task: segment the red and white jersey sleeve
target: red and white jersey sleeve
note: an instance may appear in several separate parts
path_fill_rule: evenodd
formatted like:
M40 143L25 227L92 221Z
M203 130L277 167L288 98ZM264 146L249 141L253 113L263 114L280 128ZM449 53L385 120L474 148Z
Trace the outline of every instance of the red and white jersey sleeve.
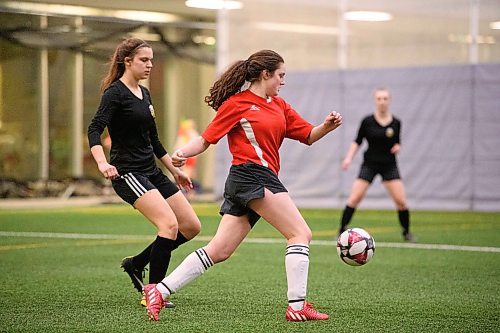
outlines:
M285 137L290 138L306 144L313 126L305 120L288 104L279 97L265 99L254 94L250 90L246 90L233 96L223 103L217 112L216 116L201 135L209 144L214 144L227 134L229 148L233 157L232 164L236 165L251 162L268 167L278 175L280 167L279 149Z

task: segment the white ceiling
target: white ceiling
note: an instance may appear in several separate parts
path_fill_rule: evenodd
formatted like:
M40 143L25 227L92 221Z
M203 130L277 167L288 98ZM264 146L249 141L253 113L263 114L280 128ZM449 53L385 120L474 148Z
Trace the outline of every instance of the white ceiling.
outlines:
M388 11L395 14L425 16L453 17L457 15L462 15L463 7L468 7L471 1L478 1L481 7L480 16L486 19L500 20L500 0L401 0L397 1L391 0L241 0L244 4L253 5L260 3L264 5L275 5L278 15L286 14L286 10L291 7L314 8L323 8L326 10L330 10L338 8L342 2L345 2L348 10L371 10ZM39 1L29 0L22 0L26 2L60 4L84 6L106 9L121 9L151 11L164 12L212 20L216 19L216 11L212 10L189 8L185 6L185 0L149 0L145 1L129 0L110 1L94 0L43 0ZM284 9L285 13L279 13L280 8Z

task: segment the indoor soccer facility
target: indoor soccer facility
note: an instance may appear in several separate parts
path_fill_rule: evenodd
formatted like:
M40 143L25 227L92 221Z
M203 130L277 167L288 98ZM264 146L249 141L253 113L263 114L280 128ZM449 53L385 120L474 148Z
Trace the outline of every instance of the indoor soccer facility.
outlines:
M145 1L49 0L0 0L0 277L0 332L381 332L481 332L499 332L500 323L500 71L500 0L149 0ZM235 63L250 69L249 55L281 56L277 69L258 71L258 84L269 79L278 93L294 110L295 140L283 140L275 165L281 166L272 194L268 187L259 188L267 197L244 197L245 205L227 207L242 188L229 192L227 188L246 181L244 171L230 180L232 157L228 147L238 146L225 136L181 168L193 180L193 189L183 195L166 178L154 204L134 205L157 189L127 174L120 195L111 182L121 178L108 162L112 143L107 129L99 139L97 113L101 109L101 81L112 64L134 63L144 74L135 86L143 98L143 116L156 125L160 145L149 144L150 162L174 180L186 180L152 153L176 155L177 162L186 155L175 153L212 124L217 113L205 102L217 80ZM366 169L367 133L374 128L375 114L390 102L391 127L379 133L392 144L383 152L395 161L388 168ZM262 165L255 164L268 183L275 178L248 123L239 121L237 127L246 133L237 143L254 149ZM309 146L313 126L326 123L326 116L343 124ZM111 58L118 46L131 39L135 44L124 59ZM169 213L168 226L172 236L159 235L167 228L154 222ZM358 180L368 188L364 197L352 196ZM249 207L256 201L271 222L267 222ZM215 263L210 253L212 241L222 248ZM389 187L387 182L404 183L404 191ZM185 236L179 221L191 223ZM266 92L260 102L271 103L272 97ZM347 158L357 140L359 151ZM233 229L222 223L229 214ZM248 111L261 111L254 101ZM104 176L111 166L115 178ZM241 90L251 86L246 78Z
M180 122L191 118L200 132L215 114L202 102L214 78L230 64L260 49L273 49L284 57L287 70L286 85L280 94L310 122L318 122L326 111L336 110L344 116L344 124L337 134L313 147L307 168L302 162L302 147L285 143L282 152L284 181L299 204L305 207L339 207L348 194L356 167L344 173L338 167L362 117L372 111L372 93L376 87L388 87L392 93L392 110L404 123L403 138L404 148L399 159L413 208L437 209L499 210L500 196L499 118L497 110L499 105L500 7L497 0L421 1L306 0L302 1L223 1L222 10L208 1L161 0L142 2L125 1L105 3L97 1L0 1L1 52L0 80L0 178L17 181L59 181L67 179L100 179L87 147L86 128L99 103L99 83L116 42L129 35L142 38L153 46L155 51L154 70L146 85L150 88L156 111L160 134L169 151L173 151ZM226 147L220 145L199 157L197 180L208 199L220 199L230 159ZM369 207L387 207L384 189L375 183L363 204ZM65 187L54 194L64 195Z

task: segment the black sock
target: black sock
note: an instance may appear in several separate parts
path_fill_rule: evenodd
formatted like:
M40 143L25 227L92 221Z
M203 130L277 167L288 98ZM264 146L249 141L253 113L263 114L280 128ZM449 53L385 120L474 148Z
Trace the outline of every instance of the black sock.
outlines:
M176 240L174 241L174 245L172 249L173 250L177 249L179 246L189 241L183 234L179 232L178 231Z
M343 212L340 226L339 233L341 233L347 229L347 225L349 224L352 217L356 209L346 205Z
M153 242L140 253L132 258L134 266L139 270L142 271L150 261L151 250L154 242Z
M132 258L132 262L133 262L135 267L139 270L143 270L146 265L149 264L149 258L151 255L151 249L153 246L154 241L146 248L140 253ZM177 235L177 239L175 240L174 247L172 251L188 241L190 240L185 237L178 230Z
M165 276L168 269L169 264L171 256L171 252L174 246L175 242L174 240L157 236L151 247L150 260L150 264L149 283L159 283Z
M398 213L399 222L403 229L403 234L405 234L405 235L409 233L409 223L410 225L409 216L409 210L407 209L405 210L399 210Z
M132 258L134 266L139 270L143 270L148 264L150 262L151 250L154 242L153 242L140 253ZM172 250L174 250L189 240L182 235L182 233L178 232L177 237L174 243L174 246Z

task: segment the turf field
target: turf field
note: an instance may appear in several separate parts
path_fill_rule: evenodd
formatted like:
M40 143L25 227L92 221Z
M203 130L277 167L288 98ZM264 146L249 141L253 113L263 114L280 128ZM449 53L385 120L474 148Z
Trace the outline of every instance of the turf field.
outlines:
M267 332L500 332L500 213L440 212L412 212L413 231L419 242L413 248L402 242L395 211L361 211L356 212L352 225L366 228L377 241L374 259L364 267L350 267L337 258L333 242L340 214L340 210L303 210L304 215L312 228L316 242L312 244L308 300L333 317L327 322L289 323L285 321L286 295L286 282L284 270L284 242L278 233L261 220L231 259L212 268L173 297L176 308L162 310L159 322L148 322L144 308L138 304L139 295L118 265L124 256L135 254L153 239L154 229L142 216L125 205L37 210L0 210L0 332ZM204 245L216 229L219 219L216 205L194 205L203 225L202 233L197 240L184 245L173 254L171 269L192 251Z

